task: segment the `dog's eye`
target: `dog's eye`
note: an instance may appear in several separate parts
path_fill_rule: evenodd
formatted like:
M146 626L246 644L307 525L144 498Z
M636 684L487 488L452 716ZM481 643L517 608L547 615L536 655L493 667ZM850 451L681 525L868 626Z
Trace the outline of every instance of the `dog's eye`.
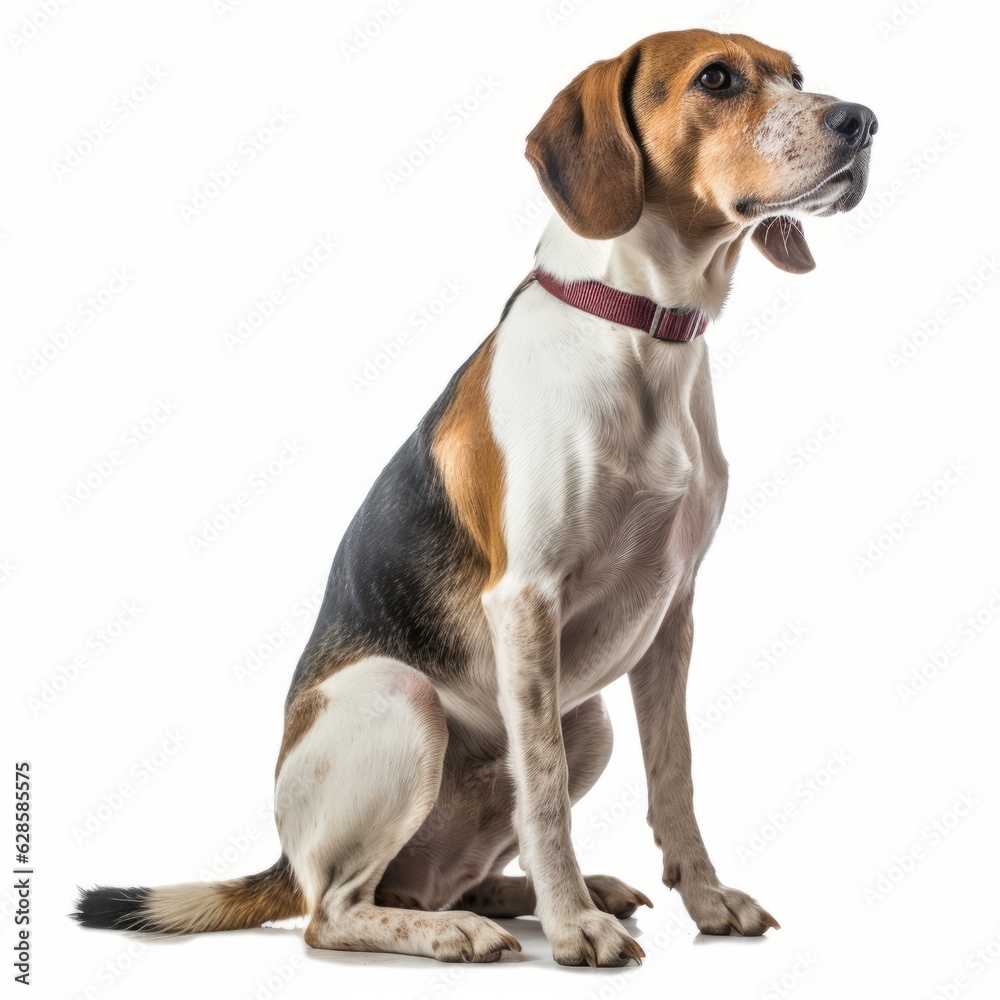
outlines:
M792 84L794 88L800 91L803 89L803 80L802 76L797 73L794 73L791 79Z
M732 77L727 67L722 64L714 64L704 69L699 78L699 83L707 89L714 91L720 91L728 89L732 83Z

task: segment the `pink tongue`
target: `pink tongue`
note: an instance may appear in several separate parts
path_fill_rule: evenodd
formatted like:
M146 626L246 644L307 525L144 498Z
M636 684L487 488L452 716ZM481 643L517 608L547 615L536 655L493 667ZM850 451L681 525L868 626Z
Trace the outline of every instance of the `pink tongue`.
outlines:
M754 229L751 238L761 252L778 267L791 273L807 273L815 268L815 261L806 243L801 224L798 220L788 216L776 216L764 219Z

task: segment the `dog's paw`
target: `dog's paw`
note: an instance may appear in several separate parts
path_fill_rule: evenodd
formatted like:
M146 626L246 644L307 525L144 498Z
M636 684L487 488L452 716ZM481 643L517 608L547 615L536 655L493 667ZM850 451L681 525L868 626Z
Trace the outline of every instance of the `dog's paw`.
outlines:
M599 875L585 877L585 883L595 904L598 908L619 918L626 918L632 915L640 904L652 908L653 904L644 893L611 876Z
M717 884L703 886L693 891L689 890L683 895L683 901L688 912L702 933L712 935L723 935L760 936L769 928L780 929L778 922L751 897L744 892Z
M430 945L431 957L446 962L472 962L481 963L498 961L505 950L520 952L521 947L518 941L491 920L470 912L449 911L446 919L436 926Z
M546 928L555 961L560 964L569 966L618 967L625 966L633 959L640 963L645 953L636 941L630 937L615 917L608 913L597 909L585 911L555 929Z

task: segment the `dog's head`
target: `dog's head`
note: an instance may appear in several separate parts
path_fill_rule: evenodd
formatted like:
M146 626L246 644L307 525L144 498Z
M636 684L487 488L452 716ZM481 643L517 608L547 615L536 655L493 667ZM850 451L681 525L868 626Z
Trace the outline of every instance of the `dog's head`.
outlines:
M802 91L802 77L790 56L742 35L723 35L702 29L649 35L616 58L592 64L559 93L528 137L526 154L555 208L576 233L592 239L611 239L631 230L646 207L692 239L724 230L753 230L753 241L776 266L800 274L815 266L795 216L844 212L858 204L866 188L870 145L878 123L869 108Z

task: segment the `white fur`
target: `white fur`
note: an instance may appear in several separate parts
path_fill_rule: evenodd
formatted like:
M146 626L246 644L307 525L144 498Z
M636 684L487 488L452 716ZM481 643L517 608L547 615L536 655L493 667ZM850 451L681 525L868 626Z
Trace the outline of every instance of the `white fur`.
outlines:
M369 658L340 670L317 686L329 702L284 761L275 789L275 813L281 841L301 887L310 913L332 884L338 892L377 881L387 863L418 827L436 799L445 739L434 719L416 709L404 685L431 687L425 677L408 666L387 658ZM379 753L371 753L372 740L377 743Z
M375 890L387 866L421 826L438 797L448 736L441 707L427 677L408 666L388 658L371 657L342 669L317 686L328 702L283 764L276 788L276 819L284 850L300 884L311 919L304 938L311 947L340 950L399 952L450 961L496 961L504 950L521 950L517 940L486 917L466 911L429 912L374 903Z
M761 122L749 132L750 141L763 160L771 165L773 178L780 182L780 191L796 193L790 196L773 198L760 204L760 211L805 214L829 207L848 187L848 179L839 177L849 169L850 163L830 170L828 149L825 143L816 141L816 136L825 130L820 113L830 107L830 97L800 92L784 79L771 79L765 91L771 103Z
M557 216L553 216L542 234L535 261L550 273L564 281L597 280L624 291L647 297L662 305L690 311L701 310L714 320L720 314L729 290L729 280L724 267L725 252L742 229L735 225L717 242L704 247L696 254L690 251L680 236L647 208L633 229L615 240L590 240L579 237Z
M825 151L820 143L802 141L804 129L812 123L808 111L828 107L830 102L825 96L801 92L784 79L772 79L767 82L765 98L770 101L768 109L760 123L751 131L750 138L755 149L766 162L774 164L786 160L791 152L804 157L809 161L800 165L806 172L820 163Z
M659 342L642 331L615 325L567 305L534 284L520 295L498 335L489 389L494 432L504 457L506 478L504 525L508 555L508 572L489 599L494 607L529 584L557 597L561 622L560 705L564 712L629 670L647 650L678 588L687 587L723 511L726 469L717 438L705 342ZM610 254L607 244L576 237L556 218L539 244L538 265L558 276L603 277L610 257L624 271L630 258ZM658 281L666 289L675 277L636 271L630 275L633 288ZM579 270L589 259L593 270L583 275Z

